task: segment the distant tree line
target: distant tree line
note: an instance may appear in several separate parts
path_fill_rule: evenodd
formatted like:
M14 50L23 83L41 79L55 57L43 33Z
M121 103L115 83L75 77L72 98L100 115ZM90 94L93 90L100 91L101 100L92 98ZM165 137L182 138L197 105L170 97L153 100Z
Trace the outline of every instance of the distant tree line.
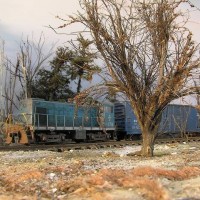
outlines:
M50 63L50 68L48 69L43 68L39 70L32 84L32 92L31 97L36 97L42 98L48 100L66 100L70 98L73 98L76 94L80 93L82 86L82 80L91 81L94 73L100 72L100 68L94 64L94 60L97 56L93 53L90 53L89 49L92 42L86 39L81 35L77 39L78 43L76 44L72 43L72 48L66 47L67 46L62 47L58 47L54 57ZM77 81L76 92L69 88L70 83L75 80Z

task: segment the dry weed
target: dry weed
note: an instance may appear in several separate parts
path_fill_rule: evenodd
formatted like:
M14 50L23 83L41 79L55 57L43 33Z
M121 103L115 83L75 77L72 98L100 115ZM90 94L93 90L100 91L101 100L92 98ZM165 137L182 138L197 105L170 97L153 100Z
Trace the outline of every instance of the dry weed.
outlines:
M3 180L4 184L8 186L9 188L13 188L14 190L14 188L19 187L19 185L24 183L25 181L32 180L41 180L44 176L44 174L39 171L25 171L27 172L17 174L16 173L14 177L12 173L11 175L4 178Z
M144 196L150 200L169 200L169 197L167 191L163 188L161 184L160 184L155 180L153 180L145 178L137 178L133 179L133 177L124 177L124 179L122 179L119 181L123 187L128 188L138 188L142 192Z
M141 176L158 177L164 177L171 180L182 180L194 177L195 176L200 175L200 168L196 167L185 167L179 170L169 170L157 168L147 167L140 167L133 169L132 172L131 172L133 176Z
M59 186L60 190L80 196L86 196L90 195L90 197L95 194L96 195L96 199L103 200L107 194L111 191L121 187L125 188L129 188L138 189L147 199L152 200L166 200L170 199L167 192L163 186L154 178L166 178L172 180L181 180L188 179L195 176L200 175L200 169L196 167L185 167L179 170L170 170L148 167L140 167L130 170L119 170L103 169L96 173L91 175L80 176L79 178L73 179L73 181L68 181L68 183L64 182ZM105 195L97 195L101 193ZM108 191L107 193L104 191Z

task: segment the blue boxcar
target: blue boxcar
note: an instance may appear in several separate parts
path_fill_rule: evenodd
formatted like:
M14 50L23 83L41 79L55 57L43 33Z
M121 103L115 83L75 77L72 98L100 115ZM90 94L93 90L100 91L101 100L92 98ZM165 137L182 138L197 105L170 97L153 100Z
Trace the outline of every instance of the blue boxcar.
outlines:
M197 109L192 106L187 105L169 104L165 109L163 112L160 127L160 133L164 132L165 133L175 134L184 133L197 133L200 131L199 114Z
M187 105L169 104L164 110L162 114L162 117L159 129L159 135L166 134L170 135L174 137L179 135L182 133L199 133L200 131L200 119L198 110L192 106ZM141 131L136 118L132 109L129 101L125 101L121 102L116 102L115 105L115 120L118 136L122 138L126 136L129 137L134 137L139 138Z
M25 121L29 126L33 127L34 132L35 136L38 141L42 140L44 142L51 142L63 140L67 139L84 140L91 139L101 140L101 137L105 137L105 133L108 133L113 136L115 128L114 119L114 110L113 105L107 104L102 104L100 107L96 106L77 106L73 103L69 103L46 101L42 99L26 99L20 102L20 107L19 111L21 116L25 116Z

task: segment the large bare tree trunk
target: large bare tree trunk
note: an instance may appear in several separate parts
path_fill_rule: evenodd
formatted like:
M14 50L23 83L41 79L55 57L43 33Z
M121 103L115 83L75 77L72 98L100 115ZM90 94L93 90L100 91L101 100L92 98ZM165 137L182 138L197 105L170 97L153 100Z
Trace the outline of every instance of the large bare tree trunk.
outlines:
M135 103L133 99L129 96L131 106L137 119L137 121L140 127L142 136L142 140L141 155L145 157L152 157L153 155L155 141L158 135L159 127L162 117L162 109L163 111L165 107L163 104L163 107L158 107L158 102L157 98L152 98L151 103L146 103L145 101L141 102L139 101ZM142 90L141 93L140 97L141 99L145 99L146 93Z
M155 130L154 131L150 131L147 129L148 130L143 130L142 135L142 142L143 140L141 151L141 155L144 156L148 157L152 157L154 152L154 146L156 133L154 132Z

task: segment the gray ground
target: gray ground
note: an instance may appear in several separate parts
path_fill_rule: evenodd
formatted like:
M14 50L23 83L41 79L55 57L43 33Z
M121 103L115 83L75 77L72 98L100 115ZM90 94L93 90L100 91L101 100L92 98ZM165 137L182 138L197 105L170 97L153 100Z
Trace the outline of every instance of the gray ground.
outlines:
M191 143L155 145L155 156L152 158L144 158L132 155L132 152L140 150L140 146L128 146L121 148L113 148L90 150L78 150L62 152L41 151L29 152L0 152L0 199L5 200L15 199L17 200L22 199L26 200L33 199L87 199L102 200L106 199L111 200L131 199L138 200L146 199L157 200L161 200L174 199L179 200L200 199L200 145L196 142Z

